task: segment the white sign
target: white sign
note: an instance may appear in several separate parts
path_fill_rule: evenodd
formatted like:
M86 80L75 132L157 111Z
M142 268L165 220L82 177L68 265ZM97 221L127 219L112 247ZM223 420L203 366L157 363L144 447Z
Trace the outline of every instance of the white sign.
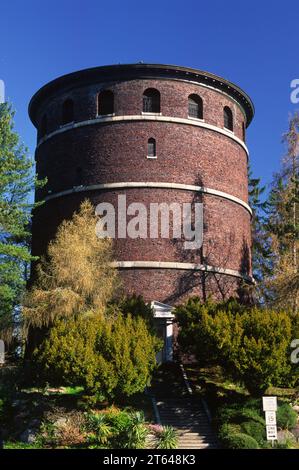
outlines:
M277 429L276 425L268 425L266 426L267 436L267 440L277 440Z
M276 427L276 412L274 411L266 411L265 413L266 425L275 425Z
M2 340L0 340L0 365L5 363L5 350L4 341Z
M263 397L263 411L276 411L277 409L277 397Z

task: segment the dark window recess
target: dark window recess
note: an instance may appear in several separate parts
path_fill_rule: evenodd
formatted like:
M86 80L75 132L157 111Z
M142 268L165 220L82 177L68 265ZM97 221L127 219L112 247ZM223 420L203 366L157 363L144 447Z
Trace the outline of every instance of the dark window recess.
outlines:
M45 114L42 118L40 128L40 136L43 137L47 134L47 117Z
M149 138L148 141L148 151L147 155L148 157L152 157L156 156L156 142L154 138Z
M232 112L230 108L226 106L225 108L224 106L224 127L232 131L233 131L233 116Z
M74 121L74 107L73 100L69 99L65 100L67 101L64 101L62 109L62 125L64 125L70 123Z
M200 96L193 94L189 96L188 101L188 116L193 118L202 119L203 119L203 102Z
M109 90L105 90L105 91L100 92L98 96L98 115L104 115L113 114L114 112L114 96L113 92Z
M77 167L76 169L75 182L75 186L79 186L83 185L83 169L81 167Z
M160 113L160 94L158 90L151 88L146 90L145 91L143 95L143 112Z

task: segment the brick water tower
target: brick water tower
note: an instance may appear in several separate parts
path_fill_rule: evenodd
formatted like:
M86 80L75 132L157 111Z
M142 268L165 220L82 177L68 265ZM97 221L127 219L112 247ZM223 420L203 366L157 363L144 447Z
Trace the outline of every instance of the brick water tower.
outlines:
M163 311L160 318L167 318L167 305L174 305L192 295L206 297L210 294L219 299L237 293L242 283L251 282L251 210L248 204L248 152L245 133L254 113L253 105L247 94L230 82L213 74L186 67L139 63L137 64L104 66L83 70L59 77L42 87L33 97L29 106L30 117L38 132L36 155L36 166L39 177L49 179L46 187L36 193L36 199L45 199L45 203L34 212L32 249L34 255L41 255L63 219L70 217L84 199L89 198L95 207L102 202L109 202L117 207L119 195L125 195L127 204L141 201L147 208L152 203L188 203L201 202L203 206L203 246L196 250L184 250L182 241L169 238L115 238L115 258L127 293L142 294L146 301L156 301L157 311Z

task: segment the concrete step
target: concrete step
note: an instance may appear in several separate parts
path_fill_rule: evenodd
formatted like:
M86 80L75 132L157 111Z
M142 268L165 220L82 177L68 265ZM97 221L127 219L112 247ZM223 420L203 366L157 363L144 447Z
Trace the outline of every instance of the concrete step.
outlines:
M180 398L176 399L172 398L168 400L161 400L157 401L158 408L162 425L172 426L176 431L178 435L178 449L192 449L217 448L217 442L210 424L204 409L201 404L202 403L190 398Z

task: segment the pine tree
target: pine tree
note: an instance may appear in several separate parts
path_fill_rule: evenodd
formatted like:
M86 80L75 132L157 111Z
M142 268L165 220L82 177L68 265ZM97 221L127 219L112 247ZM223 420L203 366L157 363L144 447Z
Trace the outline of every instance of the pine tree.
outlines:
M265 276L269 275L271 271L272 263L270 244L269 237L265 227L266 217L267 199L262 199L265 192L265 186L261 186L261 182L260 178L254 178L251 171L249 169L249 204L252 210L252 221L251 225L252 229L252 269L254 278L256 283L256 299L259 303L263 303L265 300L265 296L263 280Z
M25 281L26 266L31 260L29 246L29 227L31 216L31 211L35 204L29 202L30 195L34 185L39 186L45 183L37 180L33 175L33 160L29 157L27 149L20 143L20 138L14 130L14 113L9 103L1 103L0 108L0 335L9 342L14 326L14 317L16 307L20 301L20 297Z

